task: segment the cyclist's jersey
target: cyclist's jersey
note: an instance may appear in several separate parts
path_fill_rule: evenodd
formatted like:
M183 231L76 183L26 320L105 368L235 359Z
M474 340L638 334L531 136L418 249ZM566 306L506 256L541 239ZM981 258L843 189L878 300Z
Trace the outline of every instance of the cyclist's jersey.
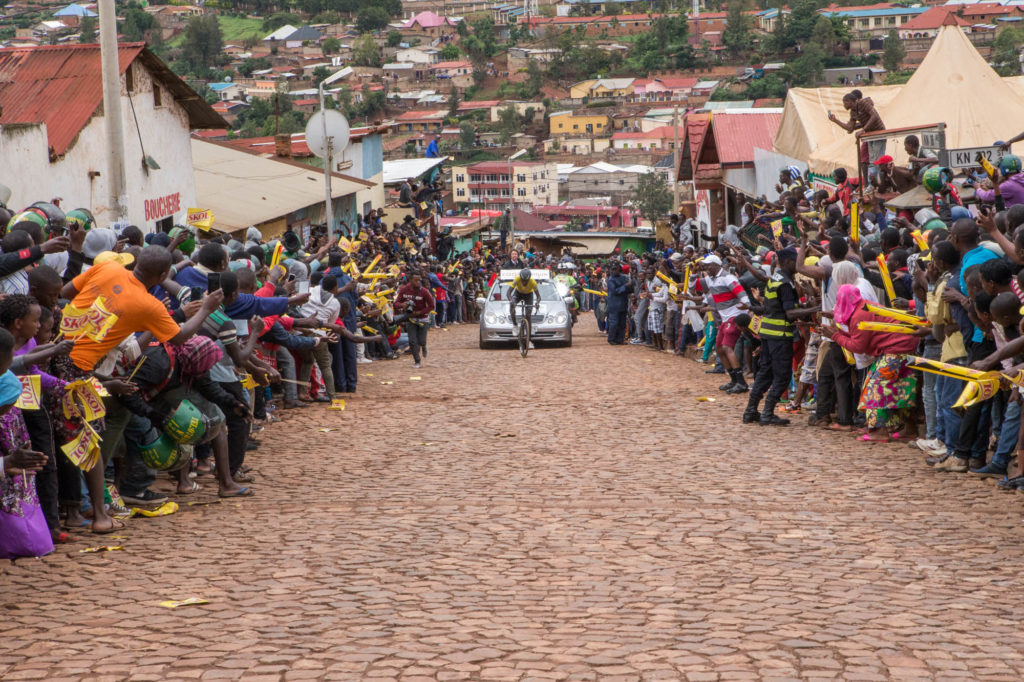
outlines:
M524 283L517 274L510 287L520 294L526 294L536 292L538 291L537 281L532 278Z

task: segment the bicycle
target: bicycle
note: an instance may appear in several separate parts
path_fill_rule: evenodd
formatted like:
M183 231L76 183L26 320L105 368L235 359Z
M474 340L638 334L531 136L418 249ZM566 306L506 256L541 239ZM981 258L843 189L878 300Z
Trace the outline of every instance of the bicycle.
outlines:
M527 308L525 301L520 300L515 304L519 309L517 333L517 338L520 352L522 357L526 359L530 346L530 341L532 334L532 323L530 319L529 308ZM530 306L534 308L537 306Z

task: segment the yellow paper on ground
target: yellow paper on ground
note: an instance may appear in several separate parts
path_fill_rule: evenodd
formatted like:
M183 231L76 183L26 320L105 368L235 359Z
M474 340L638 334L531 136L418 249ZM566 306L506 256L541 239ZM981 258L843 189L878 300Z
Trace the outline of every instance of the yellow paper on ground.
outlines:
M137 507L133 507L131 511L131 516L141 516L150 518L170 515L178 511L179 507L177 503L173 501L169 501L154 509L145 509Z
M176 608L184 606L209 604L209 601L201 598L192 597L184 600L173 600L163 601L159 603L160 606L166 608Z
M123 546L98 546L96 547L92 547L79 550L80 553L93 553L105 551L119 551L124 549Z
M332 400L331 404L328 409L338 411L344 411L345 407L345 399L336 398Z

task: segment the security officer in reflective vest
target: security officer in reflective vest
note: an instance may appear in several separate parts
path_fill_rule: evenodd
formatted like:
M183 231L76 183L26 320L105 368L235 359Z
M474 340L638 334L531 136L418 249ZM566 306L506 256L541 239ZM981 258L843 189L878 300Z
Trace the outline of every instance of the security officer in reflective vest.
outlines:
M766 285L759 336L761 341L760 362L749 396L748 404L743 416L743 422L749 424L758 423L762 425L785 426L791 422L774 414L774 409L781 396L789 386L792 375L794 321L799 318L808 317L818 312L818 307L798 309L798 301L793 279L796 272L797 251L791 247L779 251L776 271ZM759 415L758 406L762 397L766 397L763 409Z

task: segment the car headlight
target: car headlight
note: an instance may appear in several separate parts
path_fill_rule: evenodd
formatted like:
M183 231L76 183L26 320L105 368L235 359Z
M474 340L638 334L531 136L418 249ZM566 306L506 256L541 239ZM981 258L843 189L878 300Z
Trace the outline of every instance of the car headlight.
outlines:
M507 315L503 314L499 314L497 317L497 322L500 324L504 324L509 323L512 321L511 320Z
M487 312L484 317L486 323L490 325L497 324L499 317L492 312Z
M543 321L547 324L551 324L555 323L555 317L551 315L547 315Z
M561 312L556 315L555 320L557 324L563 324L568 320L566 313Z

